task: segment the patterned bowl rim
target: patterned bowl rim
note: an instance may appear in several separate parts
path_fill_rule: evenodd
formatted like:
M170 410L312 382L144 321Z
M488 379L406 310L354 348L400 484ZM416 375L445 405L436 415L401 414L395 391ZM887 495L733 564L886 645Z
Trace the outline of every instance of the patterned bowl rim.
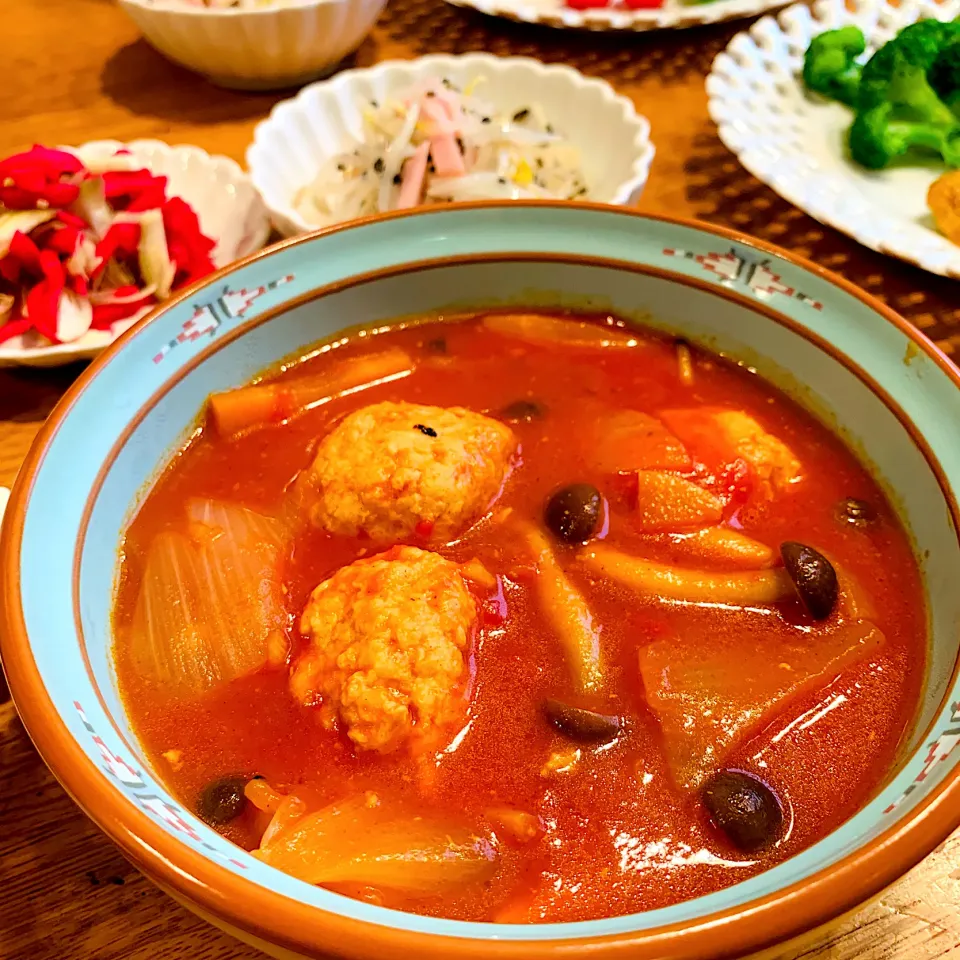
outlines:
M449 208L435 207L401 211L334 226L280 242L232 264L177 295L115 340L67 391L40 430L17 477L4 519L0 541L0 655L20 717L42 758L74 800L136 866L162 888L228 928L308 957L351 944L351 954L371 958L410 956L422 960L538 960L585 955L606 960L690 960L750 954L801 935L868 902L922 860L960 824L960 765L955 765L930 794L874 838L813 875L738 906L658 928L576 938L540 940L472 939L398 929L310 906L233 873L175 837L105 781L99 769L71 734L46 688L33 656L21 602L19 562L28 502L47 451L80 395L133 336L208 285L217 285L236 270L321 236L357 229L376 221L430 216ZM810 261L731 229L684 218L650 215L623 207L584 203L576 208L681 227L782 259L854 297L901 332L960 389L960 373L934 343L888 307L843 278ZM459 205L459 209L478 210L505 207L572 209L570 204L550 201L489 201ZM956 526L960 513L951 486L938 477ZM404 271L390 268L357 275L367 280ZM589 257L585 261L623 269L616 259ZM735 293L711 286L711 291L742 304ZM853 361L835 347L832 354L850 366ZM958 680L959 661L948 686L947 697ZM290 308L286 302L268 312L272 317ZM342 286L344 278L314 293ZM882 387L869 384L883 400ZM913 436L923 451L923 437ZM404 269L419 269L414 261Z

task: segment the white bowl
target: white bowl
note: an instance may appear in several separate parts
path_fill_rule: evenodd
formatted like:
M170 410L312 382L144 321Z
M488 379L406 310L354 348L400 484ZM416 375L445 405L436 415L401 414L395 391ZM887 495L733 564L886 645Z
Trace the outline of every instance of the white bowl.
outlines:
M529 58L500 58L485 54L470 54L462 56L431 55L411 61L386 61L372 68L349 70L332 79L305 87L295 98L280 103L255 130L254 141L246 153L251 180L265 200L276 228L288 237L316 228L295 211L293 201L296 192L311 181L326 158L343 151L363 134L361 106L371 100L384 101L388 95L429 77L445 77L462 88L480 76L485 80L476 93L506 113L537 102L562 134L580 149L589 194L584 199L620 205L633 205L642 193L655 152L647 119L637 113L631 101L617 94L607 82L586 77L570 67L546 65Z
M710 114L718 126L720 138L749 172L813 218L844 233L873 250L900 258L935 274L960 278L960 248L937 231L925 202L929 186L946 168L941 164L924 161L895 164L884 170L870 172L847 157L846 136L854 115L848 107L807 94L800 78L804 53L813 35L851 23L863 29L869 54L908 25L923 17L949 20L960 15L960 0L819 0L811 6L795 4L775 18L764 18L733 38L726 50L717 57L707 81Z
M126 148L147 170L168 177L167 195L182 197L197 213L203 233L217 242L212 257L216 267L220 268L261 248L269 237L270 225L265 206L249 179L236 162L224 156L212 156L192 145L171 146L156 140L139 140L124 144L116 141L93 141L78 147L64 147L75 152L101 153ZM17 366L51 367L92 358L103 350L119 333L92 330L73 342L37 347L24 346L21 337L15 337L0 345L0 367Z
M359 47L382 10L386 0L296 0L292 3L251 9L192 7L173 0L119 0L120 5L134 21L148 42L169 59L199 73L218 85L234 89L265 90L296 86L331 72L339 62Z

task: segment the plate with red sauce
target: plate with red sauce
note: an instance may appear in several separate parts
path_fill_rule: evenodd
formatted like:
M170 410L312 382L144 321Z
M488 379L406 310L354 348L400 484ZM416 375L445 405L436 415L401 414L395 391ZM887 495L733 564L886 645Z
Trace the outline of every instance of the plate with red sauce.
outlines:
M488 15L516 21L534 23L552 27L596 31L622 31L643 32L661 29L682 29L756 16L783 7L788 0L707 0L687 3L680 0L447 0L454 5L471 8Z
M958 558L949 416L960 403L955 373L918 334L841 279L732 234L596 206L511 203L396 214L294 242L225 272L155 315L93 366L23 468L4 529L3 661L26 726L75 797L148 874L235 933L316 957L331 950L366 959L408 949L425 958L549 957L586 944L600 957L664 957L663 927L696 957L746 954L824 923L878 893L957 825L955 632L960 600L950 586ZM134 365L143 373L119 404L102 403Z

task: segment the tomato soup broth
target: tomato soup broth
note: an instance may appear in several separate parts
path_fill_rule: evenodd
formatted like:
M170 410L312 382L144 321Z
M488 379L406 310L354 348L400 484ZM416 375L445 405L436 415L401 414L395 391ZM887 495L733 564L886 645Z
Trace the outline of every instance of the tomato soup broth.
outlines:
M126 532L115 616L117 678L132 726L156 772L191 810L211 782L226 776L259 777L281 796L295 794L309 811L359 795L371 804L442 813L487 839L491 869L446 886L412 889L347 874L324 885L376 903L449 918L511 922L577 921L658 908L727 887L790 857L834 830L868 800L888 774L915 715L925 671L927 626L921 579L906 535L875 481L839 439L787 397L740 366L641 330L631 344L542 334L536 323L502 327L481 315L400 327L310 354L268 382L291 385L388 349L403 351L413 371L304 410L275 409L265 424L226 436L208 421L166 468ZM307 703L291 694L291 666L306 649L299 618L316 586L353 562L390 549L364 535L332 534L309 523L292 523L279 551L284 614L282 652L256 670L188 696L145 673L131 651L148 550L160 535L182 528L191 497L234 503L269 518L289 517L299 476L315 457L319 442L353 411L387 401L466 408L509 425L518 444L499 496L478 523L429 549L460 565L478 564L488 574L469 581L479 614L465 653L464 712L430 747L362 750L337 722L321 723L322 697ZM774 553L756 564L770 583L782 581L781 543L799 542L828 557L839 577L838 615L812 617L801 592L775 599L686 596L637 587L641 581L611 574L613 555L701 573L709 591L711 574L751 577L751 561L697 547L698 517L664 518L661 500L644 501L651 475L685 478L722 505L722 516L709 523ZM586 606L596 646L597 682L579 680L558 631L556 593L544 595L545 557L530 547L537 530L558 574ZM718 770L749 775L775 803L773 834L755 843L727 821ZM723 409L746 415L792 454L795 476L763 475L748 439L731 449L698 413ZM553 535L543 517L552 496L573 483L600 492L584 544ZM246 849L256 850L275 807L261 810L240 797L217 828ZM571 733L555 702L609 718L612 736ZM664 442L679 438L689 462L647 470L649 445ZM836 617L867 624L858 645L837 641ZM660 433L645 433L624 411L644 414ZM597 333L612 320L577 317Z

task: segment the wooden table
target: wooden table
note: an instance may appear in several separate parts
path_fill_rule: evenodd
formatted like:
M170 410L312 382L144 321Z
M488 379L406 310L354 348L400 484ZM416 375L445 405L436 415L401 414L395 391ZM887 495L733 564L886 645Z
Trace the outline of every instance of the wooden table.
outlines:
M800 213L745 173L720 143L707 115L703 79L713 59L739 27L723 26L670 35L582 36L496 22L445 5L439 0L390 0L390 7L354 59L362 66L385 58L483 50L565 62L614 82L651 119L658 153L642 206L649 211L689 215L736 227L788 247L842 273L892 305L952 352L960 343L960 287L865 250ZM75 808L35 754L0 681L0 960L253 960L258 954L208 927L153 888ZM165 61L142 41L112 0L0 0L4 58L0 100L0 155L41 143L79 143L91 139L152 137L195 144L241 161L254 126L280 97L223 92ZM929 960L960 955L960 837L955 836L880 901L804 955L804 960ZM44 372L0 372L0 485L10 484L38 427L77 371L76 367Z

